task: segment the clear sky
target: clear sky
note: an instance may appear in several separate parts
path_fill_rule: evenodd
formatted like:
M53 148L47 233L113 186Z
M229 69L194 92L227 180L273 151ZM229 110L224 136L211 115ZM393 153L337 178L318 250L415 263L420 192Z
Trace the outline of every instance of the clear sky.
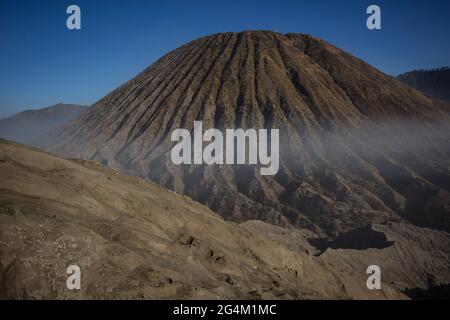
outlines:
M59 102L81 104L91 104L141 71L161 56L186 42L204 35L220 32L262 29L283 32L308 33L324 39L350 52L389 74L396 74L418 68L430 68L450 65L450 0L351 0L345 1L327 0L239 0L187 0L181 1L121 0L0 0L0 117L22 110L45 107ZM371 4L380 5L382 12L382 31L369 31L366 27L366 8ZM82 20L82 31L69 31L66 27L66 9L71 3L81 6Z

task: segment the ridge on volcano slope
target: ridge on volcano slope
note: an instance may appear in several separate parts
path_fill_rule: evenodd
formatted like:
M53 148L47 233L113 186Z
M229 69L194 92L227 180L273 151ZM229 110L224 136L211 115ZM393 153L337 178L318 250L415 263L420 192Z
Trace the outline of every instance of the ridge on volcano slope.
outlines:
M419 290L423 295L432 286L442 286L450 284L449 264L450 238L446 232L424 229L405 224L375 225L371 227L394 243L387 248L362 250L340 249L328 249L319 256L315 256L315 248L309 245L307 239L318 236L311 231L278 227L259 221L249 221L240 225L226 221L206 207L186 197L164 189L147 180L122 175L93 161L62 159L44 152L0 139L0 272L0 299L102 299L111 298L162 299L228 299L233 298L262 299L407 299L400 291ZM382 290L367 290L365 268L374 261L379 261L383 270ZM66 288L66 267L73 264L80 266L82 274L82 289L71 291Z
M60 155L95 160L126 173L149 178L166 187L194 198L228 219L236 221L261 220L281 226L305 227L320 234L332 236L373 223L408 221L420 226L450 231L450 113L448 105L431 99L326 42L308 35L296 34L283 34L267 31L249 31L237 33L222 33L194 40L167 54L137 76L99 101L81 117L37 142L38 146ZM261 176L257 166L236 165L232 166L175 165L170 161L171 133L176 128L192 129L195 120L203 121L204 129L255 128L280 129L280 168L276 176Z

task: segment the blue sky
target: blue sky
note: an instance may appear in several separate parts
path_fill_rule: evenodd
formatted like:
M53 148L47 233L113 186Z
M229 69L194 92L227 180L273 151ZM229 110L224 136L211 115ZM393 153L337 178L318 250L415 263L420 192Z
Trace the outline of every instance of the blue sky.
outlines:
M161 56L186 42L204 35L220 32L262 29L283 32L308 33L324 39L350 52L389 74L396 74L416 68L429 68L450 65L450 1L438 0L415 1L411 0L368 1L362 0L335 1L317 0L304 1L300 0L247 0L205 1L187 0L183 1L105 0L0 0L0 117L22 110L44 107L60 102L68 103L91 104L141 71ZM380 5L382 12L382 31L369 31L366 27L366 8L371 4ZM82 31L69 31L66 27L66 8L71 4L80 5L82 14Z

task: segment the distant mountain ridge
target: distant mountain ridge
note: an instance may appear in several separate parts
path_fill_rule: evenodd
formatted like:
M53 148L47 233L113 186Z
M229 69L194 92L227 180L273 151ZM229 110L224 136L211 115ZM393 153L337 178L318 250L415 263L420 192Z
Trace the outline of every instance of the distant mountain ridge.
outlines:
M423 69L416 70L399 75L398 79L405 84L410 86L424 93L433 98L445 101L450 102L450 67L441 67L443 68L431 69L427 70Z
M58 126L62 125L71 120L87 109L89 107L84 105L64 104L60 103L46 108L34 110L26 110L0 120L0 137L22 143L29 144L34 139L48 131Z

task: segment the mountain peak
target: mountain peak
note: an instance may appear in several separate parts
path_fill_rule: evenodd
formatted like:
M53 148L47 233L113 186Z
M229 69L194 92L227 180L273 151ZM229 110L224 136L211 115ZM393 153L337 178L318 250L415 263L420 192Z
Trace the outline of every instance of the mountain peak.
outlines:
M167 187L189 195L230 219L241 221L258 219L283 226L306 227L331 235L369 224L406 219L420 225L450 230L450 218L440 219L450 202L450 174L443 169L448 167L449 145L448 126L450 122L448 106L435 101L377 70L363 61L313 36L292 33L285 35L269 31L245 31L237 33L220 33L190 42L164 56L136 77L102 99L75 121L41 141L41 146L65 156L92 159L131 174L150 178ZM176 165L171 162L171 133L178 127L193 131L194 121L202 121L204 129L213 128L223 130L237 128L280 129L280 170L274 177L261 177L258 166L236 165ZM434 194L419 200L418 194ZM429 211L431 203L439 208Z

